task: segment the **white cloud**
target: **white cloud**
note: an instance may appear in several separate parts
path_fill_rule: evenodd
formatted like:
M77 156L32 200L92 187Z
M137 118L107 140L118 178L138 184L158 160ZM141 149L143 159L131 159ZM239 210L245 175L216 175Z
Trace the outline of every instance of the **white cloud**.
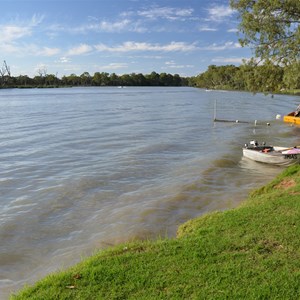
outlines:
M191 8L182 8L162 7L153 7L153 8L145 10L139 11L137 13L139 16L151 19L157 19L159 18L171 20L184 20L188 17L191 17L194 10Z
M103 21L98 24L94 24L87 26L87 28L92 29L96 31L107 32L122 32L126 31L133 32L137 32L142 33L147 31L147 29L141 26L140 21L134 22L128 19L123 19L123 20L115 22L113 22Z
M24 37L32 35L32 34L34 27L36 27L43 21L44 17L43 15L33 15L31 19L26 21L20 22L15 22L15 24L0 24L0 42L7 43L11 43Z
M82 71L82 66L78 65L68 65L64 67L63 70L71 73L76 73Z
M221 5L219 6L214 6L208 9L208 20L213 21L221 21L225 18L231 17L231 16L236 12L229 7L230 6Z
M235 64L239 64L243 63L244 60L247 60L247 58L243 57L216 57L218 58L213 58L212 61L213 62L225 64L229 64L230 63Z
M19 44L15 42L13 43L0 43L0 50L4 53L15 54L21 57L23 57L29 54L33 56L46 56L48 57L56 55L61 51L59 48L41 47L35 44Z
M87 34L90 32L104 32L113 33L117 32L118 33L127 31L128 32L137 32L142 33L148 30L142 26L140 21L133 21L128 19L124 19L114 22L106 21L96 22L93 20L87 23L80 26L70 27L66 27L56 24L49 27L49 29L54 33L50 33L54 36L59 32L66 32L72 34Z
M231 32L235 33L239 31L238 30L237 28L234 28L227 30L227 32Z
M73 48L68 51L68 55L80 55L88 53L92 51L93 49L92 47L86 44L81 44L78 46Z
M189 44L182 42L172 42L168 44L164 45L147 43L136 42L128 41L129 42L124 42L123 44L111 47L104 44L99 44L94 47L99 51L118 52L144 51L159 51L168 52L181 51L183 52L196 50L197 48L193 42L193 44Z
M210 27L206 26L201 26L200 28L199 26L199 31L204 32L214 32L218 30L215 28Z
M99 29L102 31L109 32L118 32L124 30L130 23L130 21L126 19L123 20L118 22L111 23L113 22L102 21L99 25Z
M25 36L27 36L31 35L31 29L28 27L24 27L13 25L8 25L6 26L1 26L0 29L0 42L6 43L10 43Z
M26 44L26 39L34 34L35 28L39 26L42 21L43 21L44 17L43 15L33 15L31 19L23 21L13 21L8 24L0 24L0 50L4 53L22 55L28 54L28 53L44 55L53 55L56 50L49 48L45 48L38 50L38 47L36 46Z
M134 56L137 57L147 59L154 59L158 60L163 59L163 56L157 55L143 55L141 56Z
M235 49L241 48L241 45L239 43L235 42L226 42L226 43L221 45L215 44L215 43L209 46L201 48L203 50L220 51L222 50Z
M175 63L175 61L171 60L173 61L169 61L165 62L165 65L169 68L181 69L188 68L194 68L194 66L192 65L180 65Z
M126 68L128 67L128 64L126 63L110 63L110 64L103 66L98 67L101 69L108 70L113 70L117 69Z
M164 63L167 65L175 65L175 63L172 59L172 61L168 61Z
M29 27L35 27L39 25L43 21L45 17L44 15L40 15L34 14L29 22Z
M89 21L98 21L98 18L94 16L89 16L87 17Z
M59 53L60 53L60 49L59 48L55 48L43 47L40 51L40 55L45 56L53 56Z
M10 53L10 54L14 53L18 53L20 50L16 45L9 43L2 43L0 38L0 49L2 53Z
M61 63L69 63L71 61L68 57L62 56L64 57L60 57L58 62Z

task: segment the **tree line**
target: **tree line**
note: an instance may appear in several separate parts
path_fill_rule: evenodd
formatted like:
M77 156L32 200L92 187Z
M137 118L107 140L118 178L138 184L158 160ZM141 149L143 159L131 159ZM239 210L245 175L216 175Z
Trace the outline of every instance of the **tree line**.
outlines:
M153 71L152 73L144 75L140 73L136 74L134 73L130 74L118 75L114 73L98 72L94 73L94 75L90 75L89 72L85 72L80 75L72 74L58 78L57 75L51 74L47 74L46 70L39 70L37 75L32 78L26 75L12 76L7 71L9 68L4 60L4 63L0 73L0 87L5 88L10 88L51 87L84 86L188 86L188 78L181 77L177 74L174 75L166 73L161 73L159 74Z
M53 74L47 74L46 70L39 70L37 75L32 78L26 75L11 76L9 67L4 60L0 73L0 87L5 88L21 88L42 87L99 86L190 86L199 88L212 89L234 90L254 92L277 93L282 93L291 91L300 90L300 63L295 63L291 66L280 66L268 60L263 65L258 65L253 58L251 61L243 64L241 66L229 65L222 66L210 65L206 71L194 77L181 77L177 74L158 73L154 72L145 75L132 73L132 74L117 75L116 73L97 72L92 76L86 71L79 76L73 74L59 78Z
M221 66L210 65L205 73L203 73L189 79L189 85L201 88L212 89L236 90L253 92L276 93L283 93L293 91L300 90L300 63L295 63L291 66L282 66L274 64L267 60L263 65L258 65L253 60L248 63L238 66L231 65Z

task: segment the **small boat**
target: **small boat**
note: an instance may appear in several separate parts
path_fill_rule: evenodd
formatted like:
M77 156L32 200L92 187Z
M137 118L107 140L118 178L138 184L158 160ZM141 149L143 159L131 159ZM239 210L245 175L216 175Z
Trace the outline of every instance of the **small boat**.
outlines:
M300 125L300 118L299 116L295 116L295 112L293 112L289 113L290 114L284 116L283 119L283 121L287 123L291 123L295 124Z
M268 146L264 144L260 145L255 141L251 141L249 146L247 143L243 148L243 156L254 161L264 163L281 166L286 166L298 163L300 162L300 148L294 147L288 147Z

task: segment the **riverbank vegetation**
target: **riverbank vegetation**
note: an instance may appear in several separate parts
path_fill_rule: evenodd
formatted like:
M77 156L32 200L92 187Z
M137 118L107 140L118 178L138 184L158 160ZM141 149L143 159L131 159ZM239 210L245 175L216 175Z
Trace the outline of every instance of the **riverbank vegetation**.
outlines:
M177 74L174 75L165 73L159 74L155 72L146 75L140 74L127 74L121 75L96 72L93 76L86 72L78 76L74 74L60 78L53 74L47 74L47 72L42 72L33 78L23 75L15 77L8 75L8 74L1 78L1 84L2 88L43 88L93 86L189 86L208 89L237 90L241 91L274 93L300 94L300 73L295 72L300 69L300 64L295 64L292 68L279 66L274 64L269 61L262 65L258 65L252 60L240 66L229 65L223 66L210 65L205 72L193 77L181 77Z
M36 88L67 87L90 86L188 86L188 79L181 77L177 74L157 73L153 72L149 74L144 75L140 73L138 74L133 73L131 74L118 75L114 73L110 74L105 72L97 72L92 75L89 74L89 72L85 72L78 76L74 74L60 78L53 74L48 74L46 70L40 70L37 75L32 78L26 75L22 75L15 77L11 76L6 62L4 61L1 74L0 72L0 87L5 88Z
M300 70L300 65L299 63L292 66L284 67L276 65L270 61L265 62L265 63L258 66L254 59L238 67L233 65L221 66L217 66L213 65L209 66L207 71L194 77L189 78L189 85L201 88L212 89L235 90L253 92L275 93L294 94L299 94L300 84L300 76L298 70Z
M179 226L177 238L171 239L161 239L153 242L147 241L139 241L123 244L107 250L103 250L70 269L51 275L11 297L13 299L153 299L297 299L300 293L299 281L300 275L300 223L300 166L296 165L287 169L269 184L251 193L248 199L237 208L223 212L210 213Z

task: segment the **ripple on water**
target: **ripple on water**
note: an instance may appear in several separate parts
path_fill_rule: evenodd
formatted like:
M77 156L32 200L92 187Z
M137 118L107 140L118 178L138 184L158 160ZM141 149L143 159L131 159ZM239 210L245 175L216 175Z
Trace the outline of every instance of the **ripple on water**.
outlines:
M22 284L33 282L46 274L79 261L83 255L92 254L96 248L102 248L130 239L163 236L174 236L179 224L193 217L215 210L224 210L235 206L246 197L248 191L275 176L281 170L255 164L241 158L241 145L252 139L271 141L279 145L299 141L299 133L296 129L274 122L268 127L249 124L213 124L214 99L218 99L219 115L223 118L247 120L252 121L254 113L258 121L271 120L276 114L290 111L291 101L297 102L294 97L276 96L272 100L262 95L213 91L209 93L198 89L184 88L146 88L112 88L6 91L0 89L0 138L1 142L0 197L0 258L0 298L6 297L11 290L20 288ZM261 109L256 111L258 104Z

